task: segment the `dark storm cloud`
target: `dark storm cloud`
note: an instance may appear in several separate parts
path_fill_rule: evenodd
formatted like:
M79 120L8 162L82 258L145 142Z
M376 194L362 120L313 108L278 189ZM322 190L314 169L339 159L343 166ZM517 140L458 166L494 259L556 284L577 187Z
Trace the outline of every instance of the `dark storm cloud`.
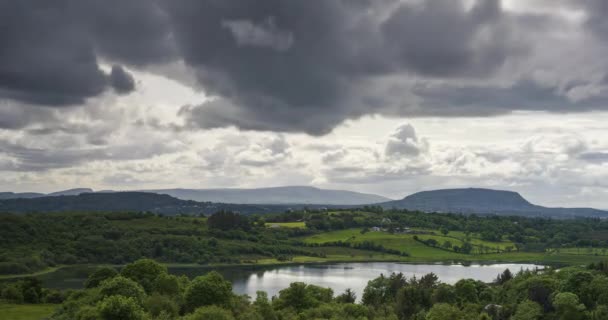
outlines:
M163 46L166 33L161 29L163 25L160 15L155 8L153 1L116 1L69 0L47 1L26 0L20 1L0 0L0 11L2 15L0 22L0 97L45 106L81 105L88 98L96 96L118 83L125 85L126 74L115 73L109 75L100 70L99 58L126 62L134 65L163 60ZM121 86L118 90L123 92L129 87Z
M550 88L520 86L522 80L510 79L513 84L505 86L495 74L507 63L531 53L530 47L546 32L546 17L505 11L500 0L438 0L428 1L362 0L311 1L255 0L94 0L20 1L0 0L0 89L0 98L46 106L78 105L113 88L120 94L135 90L135 79L124 70L149 70L159 72L158 64L180 60L195 74L200 88L215 98L202 104L182 107L179 111L189 129L235 126L242 129L302 132L318 135L327 133L344 120L370 114L405 115L492 115L520 108L538 110L563 110L583 104L583 110L595 108L595 101L572 103ZM605 27L604 14L606 6L602 0L588 0L589 18L586 24L599 35ZM114 66L109 74L99 68L102 61ZM5 122L0 125L6 128L23 126Z
M544 111L559 112L588 111L605 109L608 105L608 99L602 96L589 98L578 101L572 101L555 85L543 85L531 79L523 79L506 86L480 85L461 86L450 84L434 86L418 86L413 90L416 95L422 98L426 109L417 111L423 115L433 115L440 114L446 116L489 116L508 113L513 110Z
M110 82L112 87L119 93L127 93L133 91L135 88L135 82L132 75L126 71L121 66L113 65L110 75Z
M206 91L221 98L201 105L181 109L191 127L211 128L232 125L246 129L288 131L303 131L313 134L325 134L345 119L382 111L382 99L361 96L359 90L369 79L403 73L416 74L422 77L446 76L452 77L488 74L501 65L512 50L506 38L509 29L503 26L503 13L499 1L477 1L472 8L466 8L462 2L449 0L426 1L415 4L403 4L393 1L275 1L255 1L174 1L167 4L179 49L188 64L198 71L199 80Z
M588 16L587 25L600 36L608 40L608 19L606 19L608 12L608 2L604 0L583 0L578 4L582 4L586 6L586 12Z
M509 43L498 39L506 40L509 30L502 25L503 15L500 2L495 0L477 1L471 9L466 9L461 1L441 1L424 1L420 4L404 4L394 12L382 26L384 36L387 40L387 47L395 56L396 62L401 62L404 66L422 74L442 76L458 75L479 73L484 74L497 68L505 61L510 50ZM478 39L483 31L486 36L496 40L483 42Z

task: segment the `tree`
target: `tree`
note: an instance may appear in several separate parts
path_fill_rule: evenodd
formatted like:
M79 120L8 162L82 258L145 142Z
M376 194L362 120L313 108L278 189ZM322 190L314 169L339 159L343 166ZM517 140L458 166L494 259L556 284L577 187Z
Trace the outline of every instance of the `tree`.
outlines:
M465 241L460 249L460 251L466 254L468 254L472 251L473 247L470 242L467 241L466 243Z
M601 320L608 319L608 306L604 305L599 305L596 309L590 312L590 320Z
M454 285L455 291L455 295L457 296L461 303L478 303L477 289L474 280L470 279L464 279L459 281Z
M430 303L430 298L425 297L425 291L421 288L414 284L410 284L400 289L397 295L395 309L400 319L409 319L415 314L425 309Z
M121 275L125 277L133 280L140 284L144 288L147 293L151 293L153 288L154 282L156 278L163 274L167 274L167 268L159 263L153 260L149 259L141 259L125 266L121 271Z
M463 312L456 307L448 304L443 303L439 303L434 305L429 311L426 316L425 320L465 320Z
M115 277L119 273L113 268L107 267L103 267L96 270L96 271L89 275L87 279L84 284L85 288L91 288L96 287L102 282L108 279Z
M267 293L262 291L257 291L257 295L256 299L253 304L255 309L256 313L260 315L262 319L267 320L276 320L277 316L268 299Z
M455 303L457 299L456 298L454 287L450 285L441 283L443 284L438 285L436 289L433 292L431 297L431 301L434 303L449 303L447 304Z
M171 318L175 318L178 314L179 310L179 307L172 296L164 296L156 293L147 298L146 305L146 309L152 316L157 317L163 314L171 316Z
M207 220L208 227L214 229L218 229L224 231L240 229L246 231L248 231L251 227L251 223L248 218L237 213L229 211L220 211L210 216Z
M553 299L553 304L556 309L556 313L559 315L559 319L564 320L572 320L583 319L584 317L585 306L579 302L579 298L574 293L566 292L559 292Z
M180 293L181 289L179 278L177 276L169 274L161 274L154 280L152 292L156 292L162 295L172 296L176 296Z
M447 236L449 232L449 231L446 227L442 227L440 230L441 233L445 236Z
M448 250L452 249L452 245L453 246L451 242L446 240L446 242L445 240L442 246L444 249Z
M186 318L188 320L234 320L234 317L231 312L227 310L217 306L211 305L213 306L206 306L198 308L195 312Z
M98 306L98 311L102 319L107 320L137 320L144 319L144 313L140 305L136 302L134 298L121 296L110 296L101 301Z
M513 315L512 320L535 320L539 319L542 315L542 307L538 303L528 300L524 300L526 301L521 302L517 307L516 313Z
M345 292L340 295L336 297L336 301L340 303L355 303L356 299L356 293L349 288L345 290Z
M436 247L438 244L437 240L436 240L432 238L430 239L429 239L425 241L427 245L434 247Z
M513 275L509 269L508 268L504 270L503 273L499 274L496 280L495 281L496 283L501 285L505 283L513 278Z
M309 286L304 283L300 282L291 283L289 287L280 291L279 296L277 303L279 308L292 308L299 312L305 309L310 308L317 306L319 302L313 295L311 291L306 288Z
M214 271L212 271L203 276L195 277L186 290L185 297L185 306L187 310L191 311L201 306L214 305L228 306L232 295L232 284L224 279L220 274Z
M390 294L390 282L388 278L381 274L378 278L369 281L363 292L362 301L364 305L368 305L376 307L389 301L393 298Z
M132 280L121 276L117 276L101 283L100 288L100 295L103 297L108 297L118 295L133 298L140 306L143 302L145 297L145 291L139 284Z

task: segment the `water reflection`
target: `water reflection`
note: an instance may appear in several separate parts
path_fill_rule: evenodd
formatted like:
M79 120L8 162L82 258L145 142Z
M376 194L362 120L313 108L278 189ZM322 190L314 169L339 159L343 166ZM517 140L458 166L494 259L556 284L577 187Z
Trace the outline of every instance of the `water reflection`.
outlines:
M282 289L288 287L291 282L303 282L332 288L335 294L339 294L348 288L355 290L359 299L368 281L377 277L381 274L389 275L393 272L401 272L407 277L420 277L431 272L435 273L443 283L454 283L463 278L470 278L487 282L491 281L508 267L514 274L522 269L533 269L540 266L529 264L497 264L487 265L473 264L467 265L446 263L430 264L413 264L382 262L362 263L314 264L307 265L257 266L240 266L216 268L224 277L232 282L234 291L239 294L245 294L255 297L257 291L265 291L271 296L276 295ZM87 275L95 270L95 266L62 268L52 273L46 274L39 277L46 287L63 289L72 288L82 288ZM181 275L186 275L191 278L204 274L214 269L207 267L185 267L183 268L169 268L170 273Z
M233 283L233 288L236 293L249 295L255 297L256 291L266 291L270 296L275 295L281 290L289 286L293 282L303 282L331 288L338 294L349 288L355 291L360 298L368 281L382 274L388 275L393 272L401 272L407 277L420 277L431 272L435 273L439 278L443 282L452 284L463 278L470 278L487 282L492 281L500 273L508 268L514 273L522 269L533 269L540 266L529 264L502 264L486 265L472 264L467 266L459 264L413 264L375 262L371 263L351 263L289 266L282 266L262 268L243 267L237 268L225 268L218 271ZM173 273L186 274L192 277L205 272L201 270L171 269Z

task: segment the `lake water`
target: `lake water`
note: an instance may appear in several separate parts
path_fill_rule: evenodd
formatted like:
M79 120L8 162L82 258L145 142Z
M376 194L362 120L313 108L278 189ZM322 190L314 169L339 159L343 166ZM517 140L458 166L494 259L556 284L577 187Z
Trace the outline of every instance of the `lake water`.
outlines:
M257 291L265 291L270 296L276 295L281 290L287 287L293 282L302 282L332 288L335 294L339 294L350 288L360 297L368 281L377 277L381 274L388 275L401 272L408 278L415 277L420 277L431 272L437 275L440 281L452 284L464 278L470 278L487 282L492 281L508 267L514 274L522 269L534 269L543 267L531 264L502 264L484 265L474 264L466 266L458 264L412 264L381 262L372 262L368 263L351 263L281 266L266 268L231 268L223 270L217 270L233 283L233 290L237 293L255 297ZM171 271L180 274L185 274L191 277L196 275L196 271L185 269L175 269Z
M348 288L353 289L359 298L368 281L382 275L401 272L408 278L419 277L431 272L436 274L440 281L452 284L463 278L470 278L487 282L493 281L499 273L508 268L514 273L522 269L534 269L543 267L532 264L491 264L487 265L473 264L469 265L453 264L413 264L386 262L370 262L365 263L308 264L304 265L260 266L245 266L227 267L216 269L228 280L232 281L234 291L239 294L245 294L255 297L257 291L264 291L273 296L293 282L303 282L333 289L335 294L339 294ZM92 272L95 267L71 267L61 269L55 272L40 276L46 286L52 288L81 288L88 274ZM181 275L186 275L192 278L215 269L207 267L169 268L170 273Z

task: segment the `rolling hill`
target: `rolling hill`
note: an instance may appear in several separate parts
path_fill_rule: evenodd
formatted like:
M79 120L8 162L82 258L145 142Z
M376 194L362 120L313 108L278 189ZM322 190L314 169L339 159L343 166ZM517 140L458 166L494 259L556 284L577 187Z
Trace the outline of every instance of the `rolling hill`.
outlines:
M53 196L30 198L4 199L0 201L0 212L7 213L41 213L64 212L150 212L170 215L177 214L211 214L221 210L229 210L239 212L244 214L259 213L281 212L290 208L286 206L234 204L199 202L187 200L181 200L167 195L139 192L117 192L113 193L84 193L77 195Z
M426 212L446 212L472 214L522 215L565 218L572 217L608 217L608 211L589 208L550 208L532 204L516 192L508 191L477 188L467 188L465 189L447 189L418 192L399 200L385 202L379 204L385 208L393 208L415 210Z
M281 187L246 189L173 189L139 190L143 192L150 192L162 194L167 194L177 198L185 200L204 201L227 203L254 204L281 204L286 205L290 204L347 205L362 205L372 203L383 202L391 199L372 194L360 193L351 191L322 189L305 186L287 186Z
M174 189L134 190L134 192L140 192L164 194L183 200L190 200L202 202L211 202L245 204L270 204L293 205L361 205L388 201L392 199L376 195L343 190L333 190L304 186L286 186L282 187L244 189L227 188L223 189L188 189L178 188ZM0 199L30 198L79 195L85 193L114 193L119 191L105 190L96 192L89 188L77 188L47 194L37 193L18 193L8 192L0 193Z

